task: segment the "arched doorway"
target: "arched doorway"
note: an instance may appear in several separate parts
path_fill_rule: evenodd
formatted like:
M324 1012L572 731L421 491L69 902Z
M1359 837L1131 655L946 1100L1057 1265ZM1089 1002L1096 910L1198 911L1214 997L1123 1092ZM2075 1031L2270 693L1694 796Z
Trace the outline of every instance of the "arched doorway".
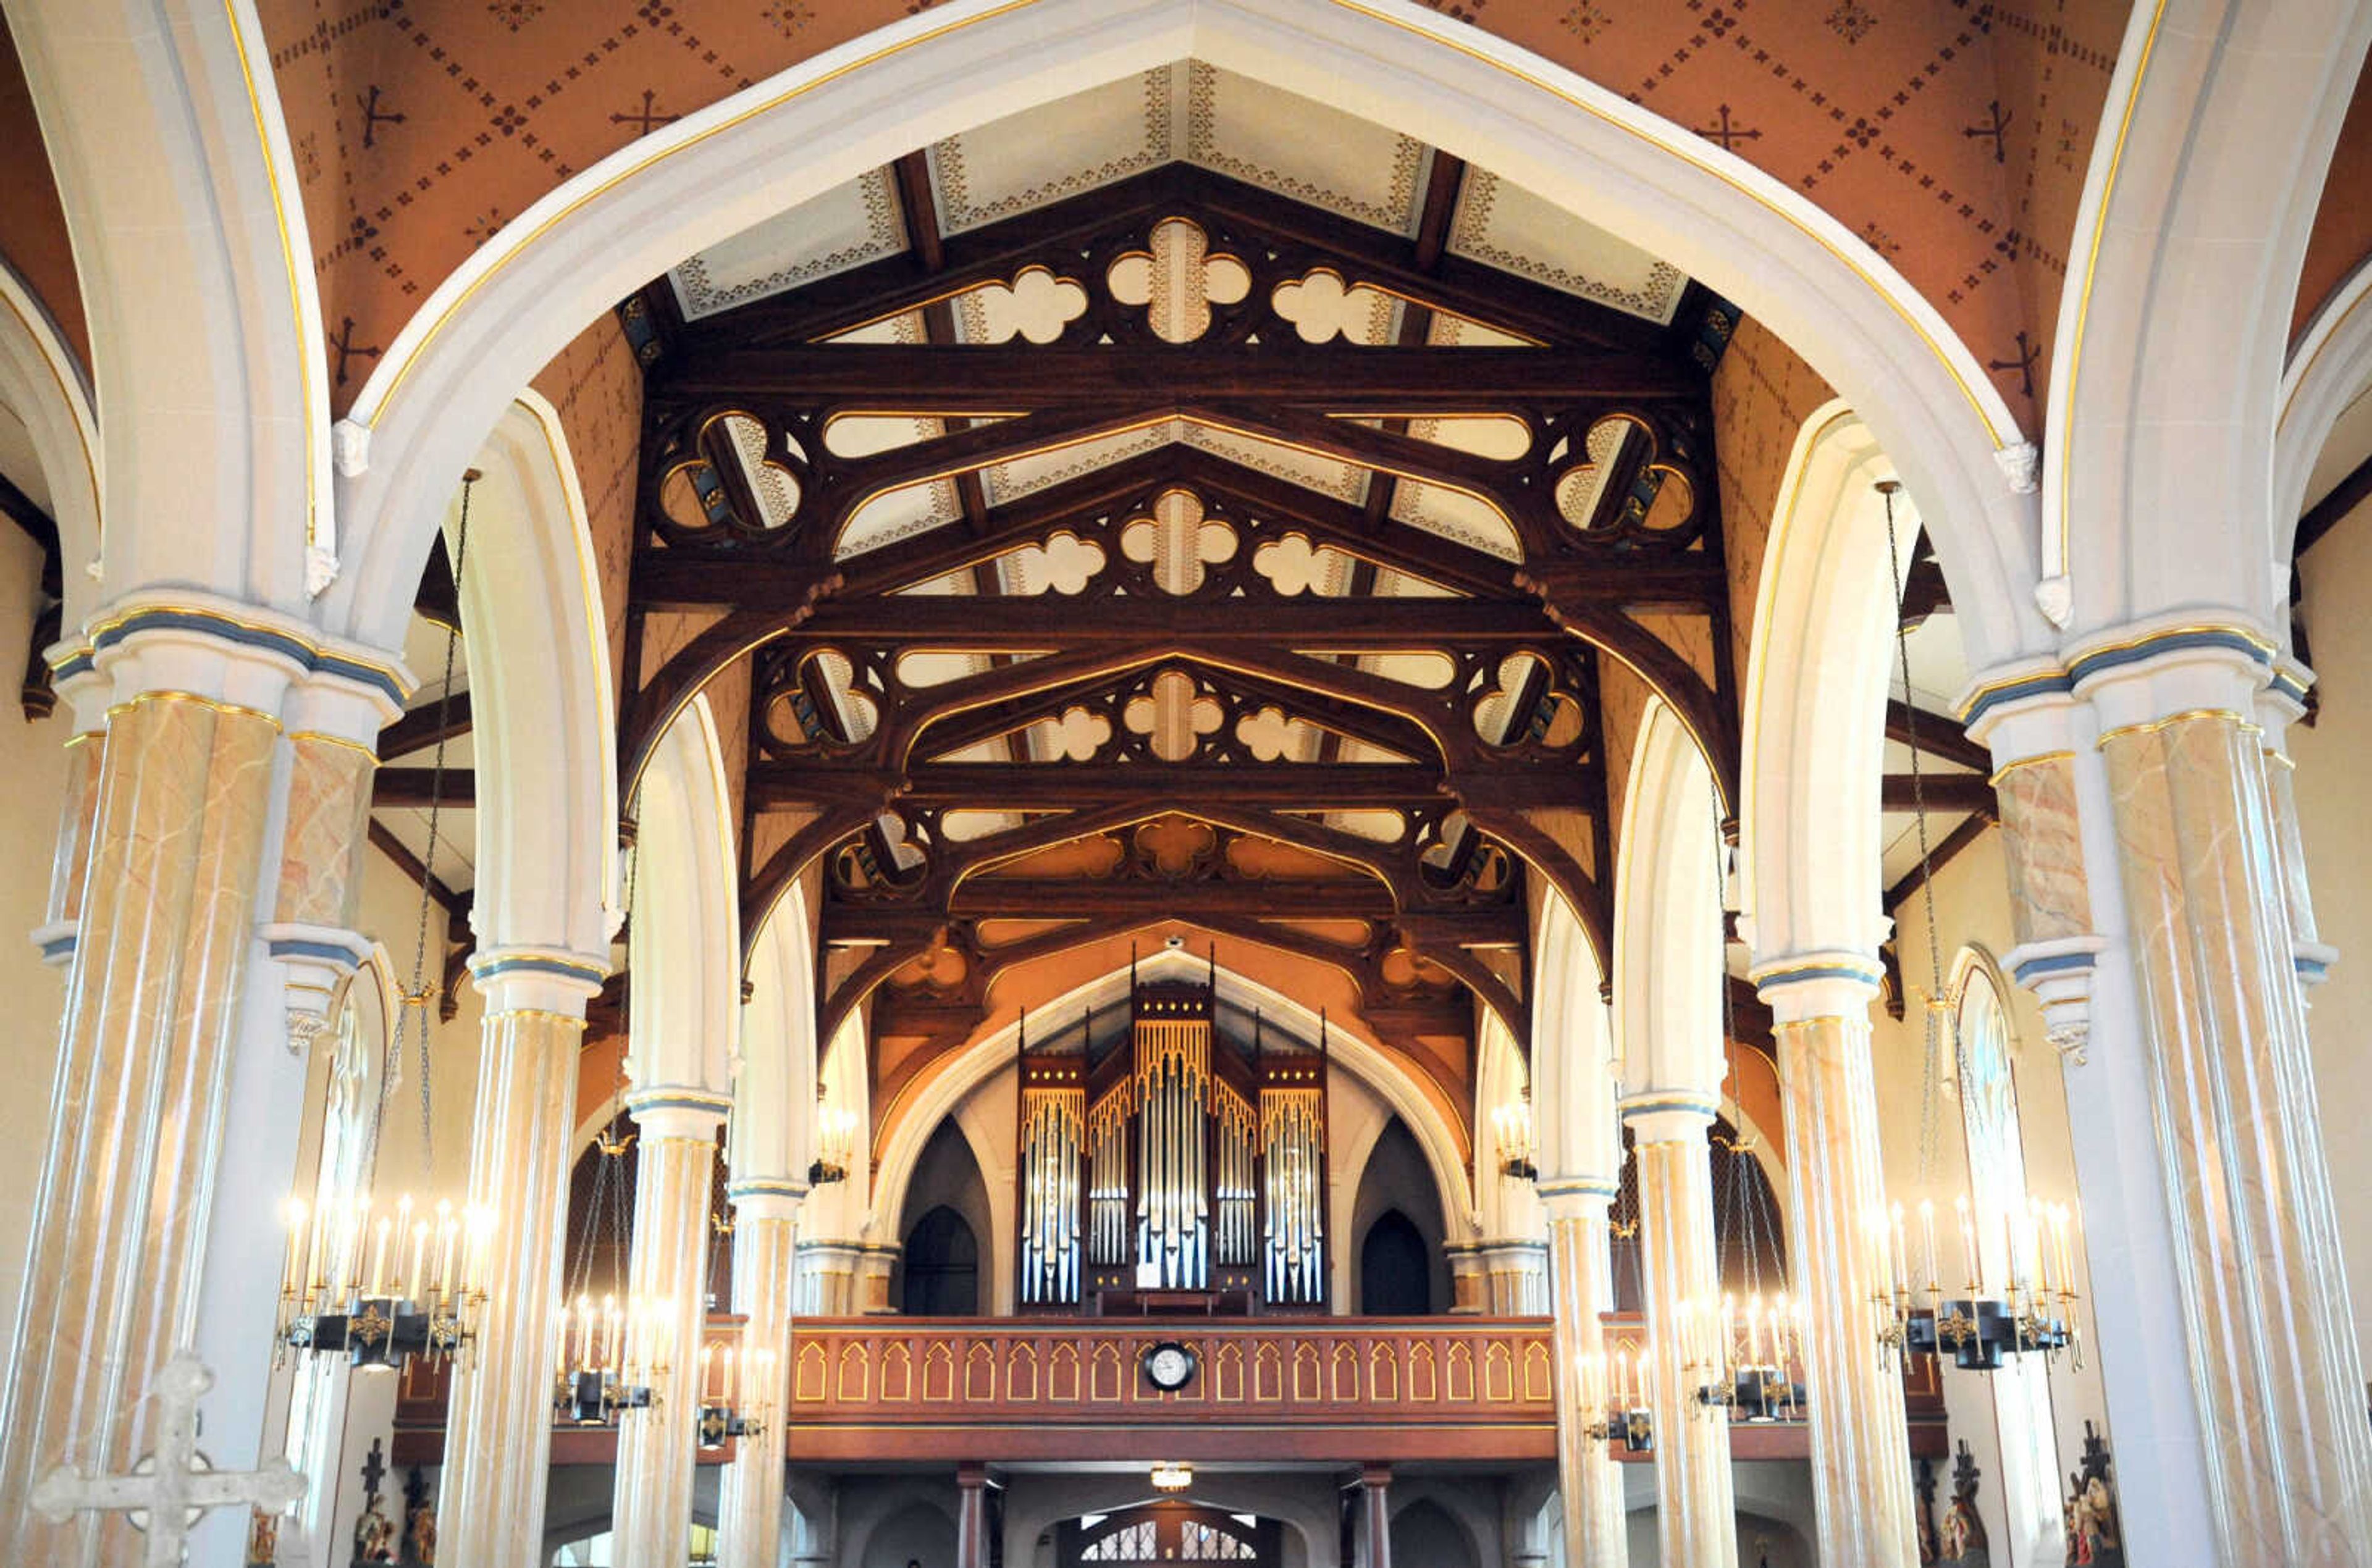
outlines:
M906 1237L901 1310L908 1316L972 1316L979 1312L979 1252L977 1237L963 1217L951 1208L942 1204L928 1211Z
M1200 1505L1182 1500L1170 1500L1105 1515L1089 1515L1062 1523L1055 1530L1055 1568L1130 1568L1134 1565L1177 1562L1234 1563L1267 1568L1282 1563L1281 1529L1278 1522Z
M1429 1314L1431 1304L1429 1283L1430 1260L1424 1240L1414 1223L1396 1208L1380 1216L1369 1229L1363 1244L1360 1258L1361 1310L1370 1316L1413 1316Z

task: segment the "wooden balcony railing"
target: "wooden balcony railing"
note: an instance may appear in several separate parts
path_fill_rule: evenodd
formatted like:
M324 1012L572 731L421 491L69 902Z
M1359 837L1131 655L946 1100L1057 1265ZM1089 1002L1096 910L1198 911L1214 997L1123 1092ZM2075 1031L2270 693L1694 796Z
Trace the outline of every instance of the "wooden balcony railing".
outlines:
M847 1462L892 1456L910 1460L1313 1459L1350 1463L1461 1458L1507 1463L1554 1457L1554 1366L1549 1321L1535 1318L1156 1319L864 1318L798 1320L780 1409L793 1461ZM449 1373L409 1371L398 1395L397 1463L435 1463L440 1453ZM1916 1362L1906 1383L1913 1454L1945 1454L1941 1392L1930 1358ZM1735 1423L1732 1448L1739 1458L1802 1458L1808 1450L1802 1423ZM1176 1393L1156 1388L1142 1366L1151 1348L1175 1340L1197 1356L1197 1374ZM614 1455L614 1432L555 1426L554 1463L606 1463ZM1637 1318L1609 1318L1609 1341L1615 1348L1641 1342ZM741 1320L719 1316L708 1324L710 1342L733 1342Z

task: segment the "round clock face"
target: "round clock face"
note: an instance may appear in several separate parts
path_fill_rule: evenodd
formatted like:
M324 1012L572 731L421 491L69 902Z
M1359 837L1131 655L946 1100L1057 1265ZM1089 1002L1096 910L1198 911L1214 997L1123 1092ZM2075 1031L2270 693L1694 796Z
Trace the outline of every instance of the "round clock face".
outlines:
M1174 1390L1182 1387L1192 1376L1196 1359L1185 1346L1172 1342L1167 1342L1156 1346L1146 1353L1144 1364L1147 1376L1157 1388L1166 1390Z

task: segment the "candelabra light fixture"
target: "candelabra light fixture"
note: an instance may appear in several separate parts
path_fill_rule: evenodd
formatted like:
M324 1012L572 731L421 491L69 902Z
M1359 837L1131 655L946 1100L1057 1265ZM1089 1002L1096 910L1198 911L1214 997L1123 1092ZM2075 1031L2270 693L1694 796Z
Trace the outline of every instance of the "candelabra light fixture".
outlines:
M553 1406L558 1421L580 1426L610 1425L622 1411L653 1408L657 1401L654 1388L669 1369L673 1333L673 1306L664 1298L632 1297L622 1307L614 1295L605 1296L597 1307L588 1295L580 1295L574 1309L564 1307L554 1314Z
M1584 1423L1583 1434L1590 1442L1621 1441L1628 1452L1644 1453L1653 1449L1653 1420L1645 1400L1645 1362L1640 1351L1585 1354L1581 1359L1579 1370L1581 1409L1595 1415Z
M432 1214L417 1214L409 1194L375 1218L367 1194L312 1210L292 1199L286 1209L287 1234L275 1334L278 1355L289 1351L347 1355L355 1367L398 1368L414 1355L440 1361L462 1353L472 1339L488 1298L489 1260L496 1217L491 1209L440 1202Z
M1494 1129L1502 1174L1509 1179L1533 1182L1538 1180L1536 1137L1529 1085L1517 1100L1498 1106L1493 1112Z
M2068 1206L2031 1202L2025 1211L2002 1216L2005 1264L1998 1275L1988 1270L1979 1242L1979 1223L1963 1196L1953 1206L1968 1274L1957 1294L1943 1286L1935 1203L1924 1200L1918 1206L1920 1272L1913 1276L1905 1211L1900 1203L1870 1225L1880 1287L1874 1295L1880 1353L1890 1366L1901 1353L1947 1354L1963 1370L1997 1371L2005 1355L2041 1353L2050 1361L2065 1350L2076 1370L2084 1365L2080 1331L2077 1328Z
M1782 1295L1766 1299L1757 1294L1741 1304L1734 1295L1680 1302L1674 1312L1686 1387L1693 1390L1699 1411L1708 1417L1758 1423L1801 1421L1805 1416L1803 1346L1806 1335L1805 1306Z
M1182 1463L1172 1461L1155 1464L1150 1472L1150 1482L1156 1491L1168 1494L1180 1493L1189 1490L1192 1483L1192 1472L1190 1467Z
M773 1418L775 1359L772 1351L753 1351L741 1355L734 1345L704 1344L700 1356L699 1384L702 1402L695 1429L698 1448L705 1452L722 1448L728 1439L762 1436Z
M815 1119L815 1156L808 1174L811 1188L847 1180L854 1159L857 1117L853 1110L826 1104L824 1086L820 1084Z

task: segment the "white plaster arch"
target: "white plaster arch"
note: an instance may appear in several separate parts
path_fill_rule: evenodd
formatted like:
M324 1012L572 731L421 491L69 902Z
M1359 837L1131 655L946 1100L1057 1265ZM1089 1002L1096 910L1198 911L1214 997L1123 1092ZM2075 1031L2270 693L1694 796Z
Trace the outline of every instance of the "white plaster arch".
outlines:
M630 955L628 1074L635 1087L630 1104L677 1090L713 1097L724 1094L729 1082L727 1058L739 1011L739 936L733 822L713 716L704 697L688 706L664 735L638 796L635 905L628 933Z
M864 1238L893 1242L909 1180L925 1144L940 1121L1016 1057L1017 1027L1009 1024L977 1040L940 1065L915 1089L875 1161L873 1200ZM1441 1197L1444 1220L1454 1240L1472 1239L1476 1221L1467 1185L1465 1156L1445 1117L1376 1043L1330 1021L1327 1037L1335 1064L1346 1069L1402 1120L1424 1150ZM1320 1029L1318 1011L1223 966L1217 970L1220 995L1230 1004L1254 1008L1299 1039L1315 1040ZM1052 999L1037 1011L1067 1018L1092 1005L1098 1011L1125 1005L1132 971L1123 966ZM1137 980L1203 980L1208 973L1206 958L1166 948L1134 965Z
M332 627L365 635L401 622L393 584L412 582L428 533L415 497L448 483L496 408L492 389L522 385L599 311L684 258L920 145L1052 99L1190 56L1419 135L1668 259L1770 325L1870 416L1929 506L1972 653L1980 663L2025 654L2047 641L2049 629L2030 605L2035 498L2014 491L1996 455L2022 448L2023 437L1973 354L1882 257L1801 194L1688 132L1541 57L1406 0L959 0L854 40L625 147L536 202L436 288L390 346L342 427L341 502L362 531L362 560L324 607Z
M1724 1054L1721 842L1717 802L1710 772L1669 706L1651 698L1641 726L1624 798L1616 884L1615 1034L1625 1098L1669 1097L1714 1109L1727 1069Z
M25 426L40 466L59 535L64 607L61 625L77 628L92 610L99 585L87 569L99 561L102 545L99 498L102 467L98 422L82 365L23 277L0 261L0 401Z
M104 437L99 510L110 522L99 601L167 586L186 604L210 595L300 618L335 555L329 462L329 400L321 314L293 153L271 77L264 35L251 0L92 0L92 4L18 7L10 22L42 125L73 245L94 355L93 374ZM436 491L413 499L415 553L424 552L446 495L500 411L499 401L481 407ZM401 647L401 618L381 647Z
M1197 1465L1189 1499L1197 1505L1277 1521L1301 1537L1306 1564L1321 1568L1337 1562L1339 1517L1331 1508L1338 1493L1331 1478L1308 1472L1238 1470ZM1034 1545L1040 1534L1058 1523L1091 1513L1109 1514L1161 1502L1162 1494L1152 1492L1141 1470L1107 1472L1032 1472L1013 1477L1007 1487L1005 1530L1006 1561L1009 1563L1035 1563Z
M842 1551L837 1561L853 1568L861 1568L873 1536L892 1516L910 1511L928 1511L940 1516L952 1527L959 1524L951 1493L955 1490L946 1480L916 1478L864 1496L855 1508L843 1515L839 1525Z
M494 955L523 949L552 953L600 971L607 970L610 937L616 927L617 833L614 697L604 611L576 470L553 405L529 389L512 399L475 460L483 475L471 498L471 528L461 567L461 611L471 666L477 772L477 884L471 921L483 950Z
M872 1202L872 1109L869 1104L867 1076L868 1052L863 1009L854 1009L844 1017L824 1051L819 1068L827 1107L850 1112L855 1120L846 1179L812 1189L801 1209L800 1232L803 1238L854 1244L862 1237Z
M1870 427L1840 400L1815 412L1797 433L1779 493L1757 595L1745 689L1742 778L1740 923L1757 968L1840 958L1873 970L1888 927L1882 904L1880 800L1894 595L1878 482L1894 474ZM1919 525L1906 493L1896 496L1899 536L1913 539Z
M2296 520L2306 509L2309 480L2341 417L2372 388L2372 261L2358 266L2318 312L2300 339L2283 375L2279 396L2279 421L2274 444L2272 512L2277 565L2285 571L2292 563ZM2289 624L2285 616L2280 624L2285 639Z
M1531 1057L1540 1153L1536 1160L1545 1187L1585 1181L1611 1185L1620 1174L1621 1154L1616 1110L1616 1060L1611 1017L1603 994L1604 974L1579 915L1554 888L1548 888L1535 921Z
M2200 610L2272 633L2287 598L2288 523L2269 509L2287 341L2303 259L2336 137L2372 32L2372 9L2355 0L2160 0L2133 7L2091 162L2058 319L2047 426L2042 573L2057 584L2059 618L2076 637L2171 610Z
M1499 1156L1494 1116L1498 1109L1529 1100L1532 1082L1520 1047L1503 1020L1494 1012L1480 1009L1475 1100L1470 1121L1473 1132L1472 1189L1476 1196L1477 1222L1482 1237L1492 1239L1546 1239L1545 1217L1533 1183L1504 1174ZM1531 1105L1537 1167L1541 1107Z
M728 1144L733 1181L805 1182L811 1158L814 1086L818 1080L817 1016L815 977L816 934L805 884L798 882L776 906L759 933L749 965L751 999L740 1008L740 1041L733 1079L734 1106Z

